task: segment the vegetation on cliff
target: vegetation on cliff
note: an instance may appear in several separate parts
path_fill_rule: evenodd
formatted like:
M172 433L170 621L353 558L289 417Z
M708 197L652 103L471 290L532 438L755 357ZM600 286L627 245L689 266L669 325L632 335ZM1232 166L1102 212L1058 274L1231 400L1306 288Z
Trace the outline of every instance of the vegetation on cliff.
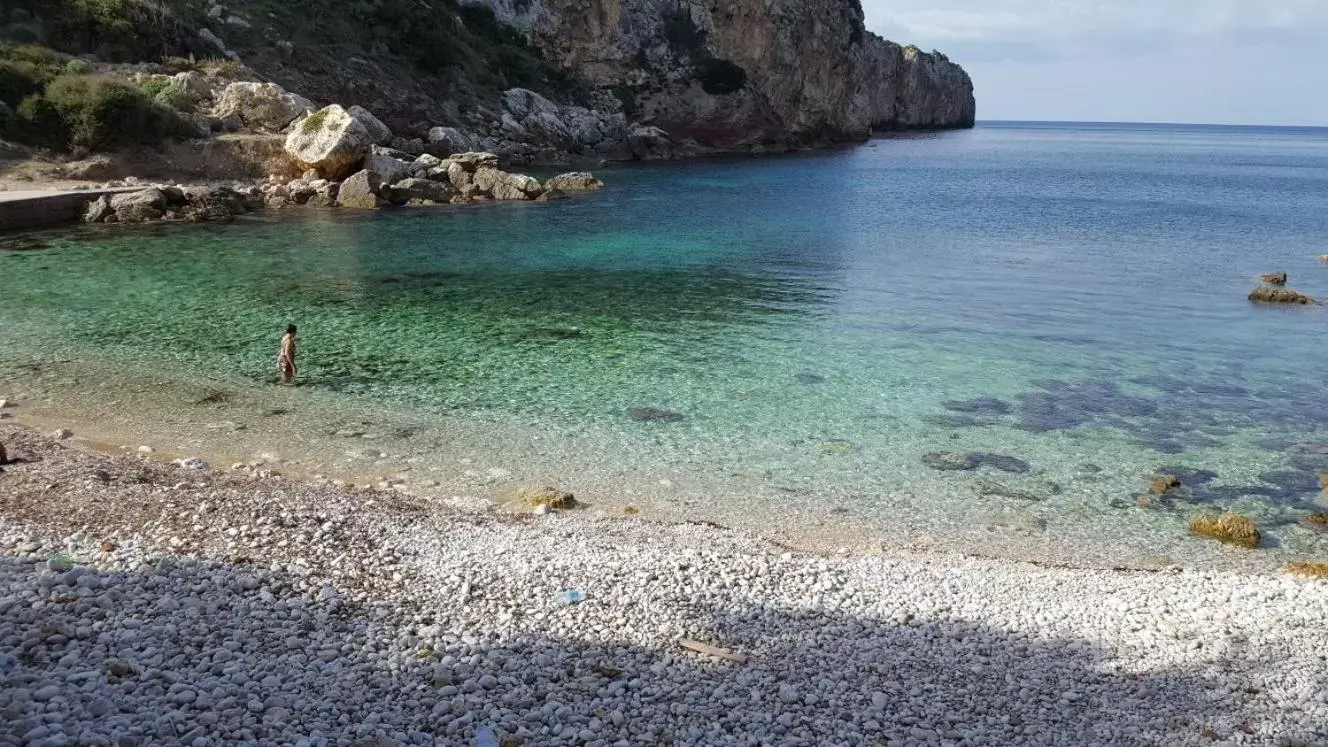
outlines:
M203 61L233 59L254 71L251 77L272 79L315 98L364 105L401 124L450 120L455 107L495 98L503 90L515 86L567 94L576 84L547 64L519 33L498 21L486 6L461 5L455 0L241 0L220 5L196 0L11 0L0 14L0 137L40 146L74 151L154 141L184 131L170 114L171 102L160 100L162 80L136 87L104 77L85 80L73 77L91 68L112 75L179 72Z

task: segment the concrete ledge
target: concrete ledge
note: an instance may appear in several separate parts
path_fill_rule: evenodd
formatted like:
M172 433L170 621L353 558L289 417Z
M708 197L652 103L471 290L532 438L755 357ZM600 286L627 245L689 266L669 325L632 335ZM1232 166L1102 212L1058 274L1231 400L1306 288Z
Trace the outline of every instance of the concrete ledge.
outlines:
M129 192L136 192L148 187L132 187L104 190L32 192L22 192L0 193L0 233L26 231L72 224L80 221L88 204L101 196Z

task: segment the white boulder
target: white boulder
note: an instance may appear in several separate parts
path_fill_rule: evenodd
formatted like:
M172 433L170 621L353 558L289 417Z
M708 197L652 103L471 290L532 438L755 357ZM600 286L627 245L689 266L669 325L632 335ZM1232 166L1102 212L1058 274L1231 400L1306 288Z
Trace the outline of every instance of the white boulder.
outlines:
M286 138L285 151L305 168L316 170L322 178L339 179L360 170L374 143L374 137L360 120L352 117L348 111L339 105L330 105L296 122Z

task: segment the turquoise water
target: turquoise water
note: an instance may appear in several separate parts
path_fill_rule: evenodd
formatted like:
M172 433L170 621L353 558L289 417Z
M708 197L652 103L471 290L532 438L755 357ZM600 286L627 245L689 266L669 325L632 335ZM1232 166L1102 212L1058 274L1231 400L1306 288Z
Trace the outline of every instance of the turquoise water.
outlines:
M1258 517L1273 546L1319 552L1321 541L1295 524L1320 504L1317 474L1328 467L1328 392L1325 385L1325 308L1257 308L1244 299L1260 273L1285 270L1298 291L1328 297L1328 149L1328 130L994 124L966 132L882 140L852 150L777 158L646 165L602 171L607 190L561 203L394 211L374 216L316 213L270 216L220 228L173 227L41 237L0 255L0 362L58 350L150 363L204 377L237 374L257 388L270 386L278 337L289 321L301 326L301 373L305 388L446 419L475 417L539 427L594 444L605 463L704 476L743 511L766 511L761 485L879 522L902 510L937 533L961 533L971 517L1016 511L1034 530L1075 538L1095 521L1167 538L1166 552L1184 555L1183 524L1195 511L1234 507ZM924 465L922 455L937 450L996 452L1029 463L1028 471L939 472ZM1188 487L1166 506L1140 509L1137 497L1158 468L1178 468Z

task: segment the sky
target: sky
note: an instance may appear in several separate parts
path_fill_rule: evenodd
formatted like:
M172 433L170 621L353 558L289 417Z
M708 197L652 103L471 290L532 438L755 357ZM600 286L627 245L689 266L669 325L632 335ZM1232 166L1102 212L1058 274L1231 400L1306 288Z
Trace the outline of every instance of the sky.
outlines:
M887 38L927 50L938 49L966 69L974 81L980 120L1054 120L1296 125L1328 125L1328 0L862 0L868 27Z

